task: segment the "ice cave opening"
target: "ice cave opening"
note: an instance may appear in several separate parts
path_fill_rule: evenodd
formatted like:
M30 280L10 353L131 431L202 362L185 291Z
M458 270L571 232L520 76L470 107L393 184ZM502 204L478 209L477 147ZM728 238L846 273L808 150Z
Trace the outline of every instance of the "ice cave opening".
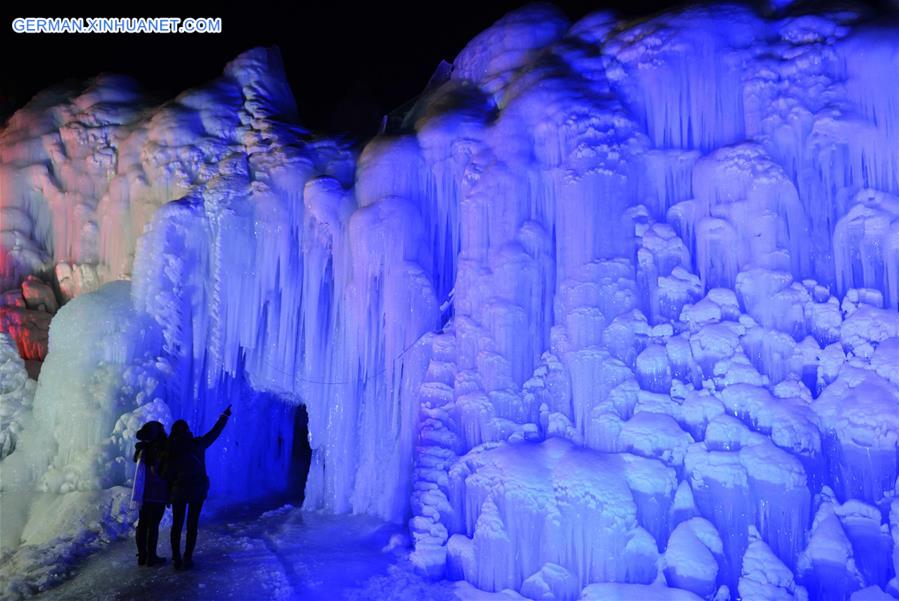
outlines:
M234 420L234 431L222 433L219 451L208 455L207 468L210 479L214 484L216 493L210 500L210 509L224 509L247 502L266 501L267 505L289 503L299 505L303 503L311 459L311 449L309 442L308 416L305 405L294 403L275 394L255 391L245 384L237 388L220 385L205 392L217 401L205 400L201 394L197 406L213 412L208 416L198 409L187 422L211 426L221 409L224 400L233 405L232 411L241 415L240 420ZM197 426L197 432L202 433L205 429Z
M581 601L625 599L851 601L899 598L899 132L899 29L893 17L875 20L863 8L813 9L812 4L774 3L765 14L734 4L692 6L632 22L601 11L574 22L550 4L515 10L476 37L364 148L304 129L277 48L250 49L227 64L222 76L159 105L128 77L108 74L42 91L0 129L0 351L0 596L26 597L54 585L79 558L133 532L134 510L128 502L134 434L144 421L185 419L200 433L231 402L235 416L208 462L215 497L224 506L279 494L302 500L304 512L371 515L406 529L404 560L422 579L454 583L463 598ZM25 363L44 359L36 383Z
M290 451L290 468L286 480L286 492L290 500L301 505L305 498L305 489L308 478L308 474L311 462L311 447L309 443L310 434L308 427L309 420L305 405L301 405L296 408L294 416L293 439Z

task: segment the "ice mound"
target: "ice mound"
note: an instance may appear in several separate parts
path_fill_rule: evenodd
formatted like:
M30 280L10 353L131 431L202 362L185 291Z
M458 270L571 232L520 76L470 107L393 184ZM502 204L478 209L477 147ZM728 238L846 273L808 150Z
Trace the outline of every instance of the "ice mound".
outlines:
M884 495L895 489L897 468L895 448L899 439L899 392L894 385L871 371L846 366L833 384L827 388L811 406L820 417L824 439L824 453L831 475L834 491L842 498L854 498L873 503L881 502Z
M277 490L288 478L296 405L306 405L313 456L305 500L306 508L373 514L410 525L413 564L429 577L458 579L463 594L536 599L845 599L897 594L899 399L899 255L897 250L899 37L892 25L870 25L856 12L787 16L774 4L768 18L736 5L687 9L631 23L600 12L571 25L554 7L539 5L515 11L472 40L454 61L452 74L429 85L398 124L356 153L344 143L315 137L301 127L276 50L255 49L235 59L221 78L162 104L144 98L131 80L104 75L78 87L49 89L12 117L0 133L0 284L13 290L31 273L49 279L67 303L52 321L49 350L29 418L26 400L3 404L17 447L3 459L3 496L16 518L0 534L17 544L40 520L38 503L80 503L129 483L122 456L140 420L187 418L198 431L231 401L244 438L225 437L209 468L227 498L243 500L252 477ZM5 592L44 586L38 572L12 581L3 567ZM38 536L5 564L20 569L43 547Z
M53 320L48 356L29 411L24 403L8 428L19 435L15 449L0 463L0 494L5 512L1 533L4 558L0 581L4 595L16 596L40 590L66 576L73 560L130 531L136 514L130 503L131 454L133 450L135 425L126 433L119 427L123 414L135 413L134 422L144 417L172 420L162 400L153 400L163 376L156 362L160 342L158 332L146 316L133 312L129 282L118 282L81 296L64 306Z
M808 599L808 593L803 587L796 584L794 574L773 554L768 546L758 535L758 531L750 530L750 536L751 540L743 557L738 591L741 597L747 601L763 601L803 601Z
M571 574L579 590L592 581L626 581L651 584L657 577L658 548L652 534L640 526L638 515L660 535L667 519L656 525L652 512L669 506L674 495L675 472L654 460L623 454L607 455L584 450L559 439L550 439L539 445L528 443L490 448L489 444L450 471L451 509L458 520L459 533L450 538L449 562L460 567L463 577L485 590L519 589L525 580L541 577L547 565L557 566ZM490 555L503 558L503 563L484 562L481 558Z
M36 383L28 377L24 363L11 339L5 334L0 334L0 460L12 454L15 450L21 433L24 428L31 409Z

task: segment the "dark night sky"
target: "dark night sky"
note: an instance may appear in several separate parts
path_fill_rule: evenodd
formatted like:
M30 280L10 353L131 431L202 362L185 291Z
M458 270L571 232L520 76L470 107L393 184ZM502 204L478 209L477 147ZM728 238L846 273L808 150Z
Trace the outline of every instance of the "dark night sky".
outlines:
M5 117L41 89L69 78L84 79L102 71L131 74L162 99L219 75L225 63L242 51L257 45L279 45L283 54L288 75L304 124L315 131L347 130L362 135L373 132L381 116L420 92L441 59L451 60L467 41L511 9L527 4L522 0L494 0L411 3L322 1L306 4L297 1L289 7L259 0L246 0L241 3L224 2L205 7L178 3L170 8L157 2L142 7L120 3L106 7L91 3L63 4L57 10L47 4L21 4L14 9L4 2L2 27L3 65L0 80L0 116ZM216 35L35 35L13 34L10 24L15 16L222 16L224 33ZM626 17L639 17L682 3L662 0L560 0L553 2L574 20L597 9L611 9Z

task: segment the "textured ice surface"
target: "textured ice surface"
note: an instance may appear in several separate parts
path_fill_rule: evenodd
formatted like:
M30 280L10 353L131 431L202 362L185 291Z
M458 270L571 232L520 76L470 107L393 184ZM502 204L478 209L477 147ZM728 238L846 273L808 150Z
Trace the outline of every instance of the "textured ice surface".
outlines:
M28 275L18 287L0 293L0 334L8 335L18 349L20 356L26 360L26 367L38 367L47 354L49 324L58 307L54 291L44 282L32 275ZM39 369L30 369L29 373L36 379Z
M2 288L12 288L31 272L55 276L63 298L75 298L54 317L48 356L34 402L33 432L23 420L15 452L2 461L4 503L37 490L63 497L126 485L130 475L118 461L137 422L150 415L208 426L225 402L237 402L241 440L226 437L209 467L223 494L239 499L251 475L277 489L291 469L281 449L291 447L295 404L306 404L313 457L306 507L373 514L408 525L415 548L410 559L424 575L465 580L458 591L537 599L847 599L897 593L899 398L899 38L893 25L868 25L853 12L783 17L776 2L770 19L736 6L696 8L629 23L599 12L572 25L552 6L532 6L508 15L461 50L449 79L424 91L399 125L358 152L302 130L275 51L251 50L228 65L222 78L156 107L126 78L103 76L78 87L48 90L11 118L0 135ZM42 515L21 502L8 539L14 540Z
M0 333L0 460L15 452L19 436L29 416L33 399L35 382L29 379L24 364L13 341L5 334Z

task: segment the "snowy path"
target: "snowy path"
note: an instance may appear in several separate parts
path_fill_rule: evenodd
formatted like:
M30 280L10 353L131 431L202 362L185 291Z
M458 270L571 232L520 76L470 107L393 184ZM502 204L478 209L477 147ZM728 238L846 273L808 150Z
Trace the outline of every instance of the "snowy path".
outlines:
M381 551L399 528L365 516L335 516L304 512L289 506L254 518L221 518L202 522L193 571L175 572L169 562L159 568L140 568L136 565L133 540L120 541L86 560L71 579L35 598L48 601L165 599L171 601L200 599L233 600L289 599L323 601L378 599L452 601L458 598L451 583L428 583L412 573L400 554ZM160 532L160 555L169 556L168 527Z

